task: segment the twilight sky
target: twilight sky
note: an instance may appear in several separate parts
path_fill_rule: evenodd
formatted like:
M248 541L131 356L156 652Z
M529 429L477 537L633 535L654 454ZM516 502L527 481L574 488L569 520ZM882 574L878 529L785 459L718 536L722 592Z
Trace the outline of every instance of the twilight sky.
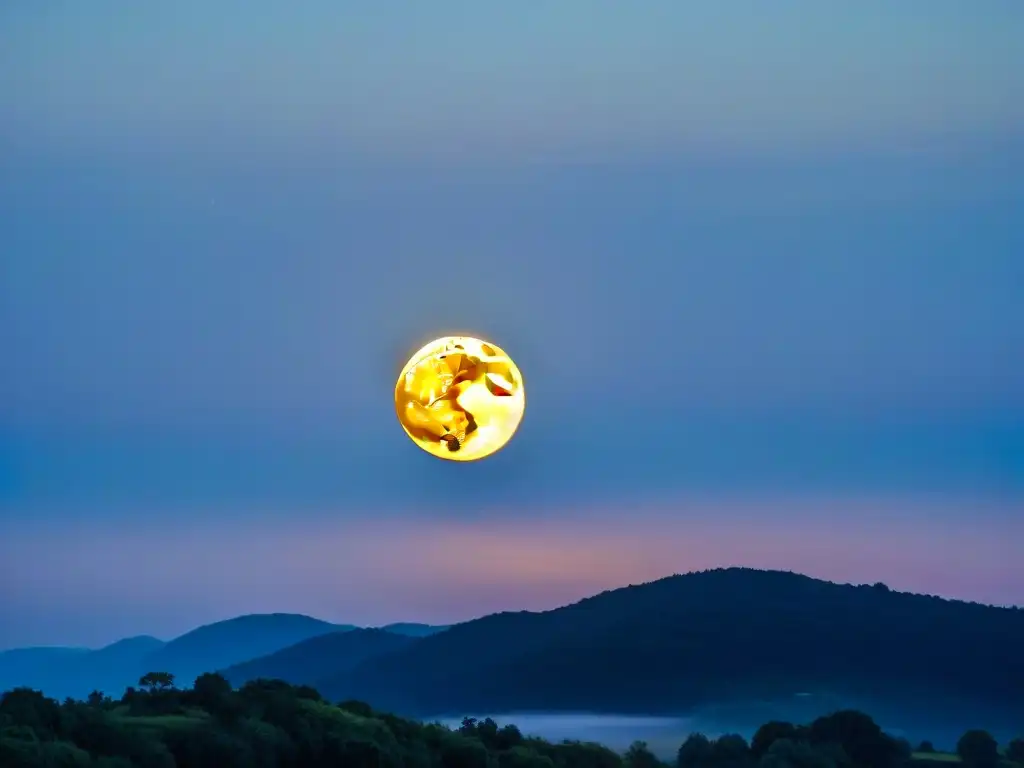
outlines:
M502 609L550 608L603 589L718 564L769 567L989 602L1024 604L1024 49L1024 6L1015 0L866 0L840 8L809 0L652 0L641 5L599 0L500 6L464 0L288 3L272 0L148 4L107 0L92 4L11 2L0 5L0 649L27 644L101 644L139 632L168 638L203 623L247 612L296 611L344 622L455 621ZM427 339L458 330L493 338L517 360L527 384L527 417L509 448L481 464L452 466L418 451L396 423L391 396L399 364Z

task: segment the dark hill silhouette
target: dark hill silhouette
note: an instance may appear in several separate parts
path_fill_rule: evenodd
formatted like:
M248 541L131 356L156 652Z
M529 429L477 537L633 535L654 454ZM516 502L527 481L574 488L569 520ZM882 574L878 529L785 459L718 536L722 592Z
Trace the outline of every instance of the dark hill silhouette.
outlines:
M431 625L419 623L411 623L402 622L385 625L379 628L387 632L415 637L425 637L448 629L452 625Z
M332 680L349 673L360 663L374 656L399 650L416 642L416 638L379 629L356 629L351 631L337 632L313 637L268 655L229 667L221 672L236 688L251 680L260 679L280 679L296 685L313 685L322 680Z
M247 615L202 626L171 641L148 657L146 661L149 669L170 672L176 676L180 684L189 686L197 675L227 667L245 660L261 657L315 636L353 629L353 625L338 625L300 614L275 613Z
M884 587L839 585L791 573L734 568L681 575L603 593L551 612L497 613L422 639L406 649L364 661L349 675L320 686L325 694L337 698L359 698L403 712L430 715L494 711L558 710L672 712L715 700L819 690L919 701L953 699L979 706L1024 711L1024 612L891 591Z

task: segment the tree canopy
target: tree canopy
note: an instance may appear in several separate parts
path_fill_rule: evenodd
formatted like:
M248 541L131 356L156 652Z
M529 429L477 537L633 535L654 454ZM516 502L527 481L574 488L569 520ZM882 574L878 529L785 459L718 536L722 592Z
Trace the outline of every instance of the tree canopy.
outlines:
M293 768L583 768L673 768L640 740L621 754L599 744L571 741L556 743L524 734L513 724L466 717L457 728L411 720L377 710L362 700L329 704L315 688L267 679L252 680L235 690L221 674L201 674L190 689L176 688L172 674L150 671L116 700L97 692L83 701L68 699L61 703L25 687L0 695L0 766L7 768ZM935 764L930 759L911 755L908 745L887 735L866 713L842 710L805 725L771 721L759 728L750 743L741 735L729 734L713 739L693 733L678 747L674 768L892 768L914 764L922 768ZM984 731L965 732L958 745L959 757L967 768L1018 768L1024 741L1014 740L1001 757L994 739Z

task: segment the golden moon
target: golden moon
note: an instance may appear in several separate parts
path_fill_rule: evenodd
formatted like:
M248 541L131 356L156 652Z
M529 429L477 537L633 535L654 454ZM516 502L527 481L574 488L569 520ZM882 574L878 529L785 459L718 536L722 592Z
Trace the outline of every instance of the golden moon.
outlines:
M395 403L398 419L408 436L422 449L439 458L458 461L472 461L484 458L500 450L516 432L525 411L525 392L521 373L509 356L495 344L466 336L449 336L432 341L414 354L403 368L395 387Z

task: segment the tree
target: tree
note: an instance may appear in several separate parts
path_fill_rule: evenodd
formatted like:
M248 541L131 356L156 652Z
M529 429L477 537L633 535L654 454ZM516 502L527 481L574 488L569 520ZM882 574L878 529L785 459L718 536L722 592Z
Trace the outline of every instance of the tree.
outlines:
M681 745L677 753L677 768L703 768L710 763L712 756L712 746L710 740L704 735L700 733L693 733Z
M323 701L322 695L314 687L307 685L300 685L295 688L295 695L301 699L313 701Z
M626 768L660 768L661 764L657 757L651 752L645 741L636 740L632 743L624 755L623 762Z
M339 708L362 717L372 717L374 713L372 708L368 703L357 700L347 700L338 704Z
M54 700L45 696L41 692L27 688L17 688L0 695L0 715L4 715L13 726L25 726L41 737L52 737L58 734L61 722L61 706Z
M927 740L923 740L918 746L916 751L920 753L927 754L932 754L936 751L932 743Z
M490 763L488 752L482 743L477 740L463 737L446 739L441 746L441 756L442 764L447 768L488 768Z
M840 746L858 768L885 768L889 766L899 766L902 762L902 752L895 740L883 733L881 729L870 716L855 710L844 710L819 718L812 723L809 732L809 739L812 745L836 744Z
M507 724L499 729L496 735L496 747L500 750L504 750L509 749L523 742L523 736L519 728L513 724Z
M217 673L206 673L197 677L193 685L193 691L196 700L201 706L210 701L215 701L231 693L232 689L231 685L224 676Z
M547 750L540 746L552 759L555 764L567 768L622 768L623 763L622 756L607 747L598 744L575 741L568 741Z
M141 677L138 682L138 686L151 693L168 690L174 687L174 674L167 672L149 672Z
M914 750L912 745L908 739L901 737L892 739L892 741L895 747L897 760L902 764L912 759Z
M477 723L476 732L477 737L489 748L493 748L497 740L498 726L493 719L488 717Z
M540 755L534 751L520 746L515 746L510 749L499 754L499 768L555 768L555 764L549 757Z
M753 756L758 759L767 753L774 742L783 739L797 741L797 728L792 723L781 721L769 721L760 727L753 736L750 747Z
M120 708L97 691L85 701L67 700L63 705L27 688L0 694L0 765L4 768L211 768L275 768L279 766L348 766L352 768L649 768L669 768L641 741L634 742L623 755L599 744L570 741L555 744L538 737L524 736L513 724L500 727L490 718L464 720L462 728L420 722L374 711L357 702L347 711L320 698L313 690L278 680L255 680L234 691L222 675L201 675L187 692L171 688L174 679L149 674L141 681L148 691L136 693L135 704ZM752 745L764 750L758 759L743 737L727 734L713 741L694 733L678 749L676 768L888 768L891 749L907 751L863 713L848 711L820 718L808 727L775 722L762 725ZM969 731L957 745L965 768L994 768L999 758L994 739L983 731ZM1024 739L1015 739L1006 751L1009 759L1022 757ZM221 705L233 713L229 721L215 713ZM859 753L856 761L842 748L843 743ZM794 738L776 738L789 732Z
M718 768L745 768L754 764L754 759L746 741L742 736L735 734L726 734L714 741L711 746L711 763Z
M978 729L974 729L966 732L962 735L957 744L957 752L966 768L997 768L999 761L998 745L994 737L986 731Z
M192 690L186 700L204 709L223 724L234 724L241 713L238 700L232 696L233 691L231 685L227 679L218 673L205 673L196 678Z
M845 754L835 748L826 748L816 747L806 742L780 739L774 742L759 763L759 768L843 768L849 764Z
M1006 757L1010 760L1018 763L1024 766L1024 738L1015 738L1009 742L1006 751Z
M87 697L86 702L89 706L99 708L107 706L112 703L112 699L99 690L93 690Z

